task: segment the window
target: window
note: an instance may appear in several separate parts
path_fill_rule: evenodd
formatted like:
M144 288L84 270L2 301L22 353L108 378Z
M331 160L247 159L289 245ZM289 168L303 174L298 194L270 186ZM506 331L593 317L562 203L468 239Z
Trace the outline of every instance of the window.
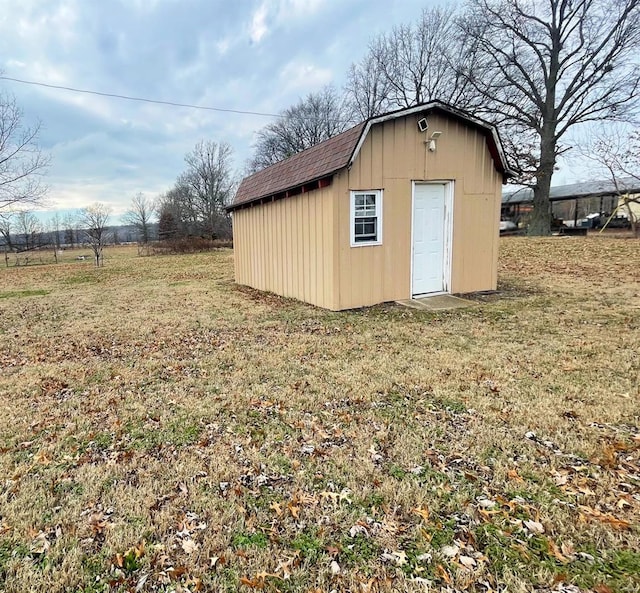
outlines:
M374 190L370 191L351 191L351 246L378 245L382 243L382 190Z

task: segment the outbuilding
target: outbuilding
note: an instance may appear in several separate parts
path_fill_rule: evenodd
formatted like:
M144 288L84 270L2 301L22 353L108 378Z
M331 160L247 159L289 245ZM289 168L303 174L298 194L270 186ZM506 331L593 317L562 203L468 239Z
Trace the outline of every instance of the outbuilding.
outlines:
M230 209L233 219L235 282L333 310L341 310L436 294L457 294L496 289L500 211L503 182L510 174L496 129L486 122L440 102L435 101L371 118L320 144L243 179Z

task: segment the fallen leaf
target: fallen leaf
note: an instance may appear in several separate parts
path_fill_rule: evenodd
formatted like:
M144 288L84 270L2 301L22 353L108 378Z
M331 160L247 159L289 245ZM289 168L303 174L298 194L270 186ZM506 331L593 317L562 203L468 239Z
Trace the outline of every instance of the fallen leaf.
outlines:
M271 577L272 578L280 578L279 575L271 573L267 573L266 571L262 571L262 572L256 574L256 580L259 582L264 582L267 578Z
M445 545L441 550L442 554L447 557L452 558L456 556L459 553L460 549L458 546L454 545Z
M135 590L136 593L140 593L144 588L145 583L148 579L149 575L145 573L139 578L136 585Z
M281 506L278 502L274 501L270 506L269 508L273 510L276 514L277 516L281 516L283 512Z
M525 521L523 522L525 526L531 533L538 534L543 534L545 531L544 526L540 523L536 521Z
M361 534L367 536L365 537L369 537L369 533L367 529L364 525L358 524L356 524L350 528L349 532L350 538L354 538Z
M515 481L519 483L523 483L524 482L523 478L519 475L516 469L512 469L507 471L508 478Z
M588 517L595 518L604 523L611 525L614 529L627 530L631 528L631 523L625 520L618 519L612 515L605 513L593 508L583 505L578 506L582 512L580 516L583 521Z
M31 544L30 549L30 553L35 554L41 555L46 553L50 546L50 544L47 538L47 534L43 532L40 532Z
M396 565L401 566L406 564L407 562L407 556L405 552L401 550L397 551L392 552L393 557L394 555Z
M444 580L449 586L452 582L451 578L444 567L440 564L438 564L436 568L436 571L439 577L443 580Z
M560 562L565 563L569 562L569 558L561 553L560 549L554 541L549 539L548 542L549 548L554 557Z
M196 542L189 538L190 539L184 539L182 542L182 549L183 549L185 553L190 554L198 550L199 546Z
M223 556L211 556L209 560L210 562L210 568L211 568L215 569L218 564L223 565L225 564L225 557Z
M560 574L556 574L553 579L553 583L554 585L561 584L567 582L568 578L567 574L561 573Z
M246 577L241 577L240 579L240 583L251 588L257 588L261 586L259 582L250 579Z
M476 560L470 556L462 555L457 560L465 567L470 569L476 566Z
M417 515L421 517L423 520L428 521L430 514L427 508L418 507L413 509L412 508L412 512Z

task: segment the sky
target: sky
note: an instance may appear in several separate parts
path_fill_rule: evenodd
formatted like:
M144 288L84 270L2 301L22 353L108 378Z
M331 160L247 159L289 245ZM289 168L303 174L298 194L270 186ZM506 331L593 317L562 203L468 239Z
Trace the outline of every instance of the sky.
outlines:
M340 90L350 64L365 55L370 39L396 25L416 20L429 1L401 0L102 0L0 0L0 75L48 84L164 101L271 114L280 112L302 97L329 84ZM274 118L135 102L0 80L0 91L14 95L28 123L41 122L40 146L53 158L46 180L49 187L48 207L63 212L101 201L111 207L115 218L124 212L138 191L152 198L169 189L184 168L184 157L200 139L229 143L234 151L234 167L241 172L250 155L256 132ZM569 182L574 180L560 171L554 182Z
M4 76L49 84L179 103L276 114L299 99L330 84L341 89L349 64L363 56L371 37L418 17L426 2L407 0L103 0L0 0L0 73ZM110 205L116 217L126 210L136 192L152 197L169 189L184 168L184 156L202 139L229 143L234 150L234 167L241 171L250 155L256 132L273 118L133 102L0 80L0 91L14 95L28 123L41 122L40 146L53 157L47 177L49 207L62 211L100 202Z

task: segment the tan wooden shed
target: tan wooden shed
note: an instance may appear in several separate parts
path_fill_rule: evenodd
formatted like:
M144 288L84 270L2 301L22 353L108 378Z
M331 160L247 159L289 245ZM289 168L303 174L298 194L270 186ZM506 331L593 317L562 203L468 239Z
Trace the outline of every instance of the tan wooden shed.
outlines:
M341 310L434 294L483 291L496 289L501 186L510 173L497 132L492 125L437 101L372 118L326 141L244 179L230 208L233 218L235 282L334 310Z

